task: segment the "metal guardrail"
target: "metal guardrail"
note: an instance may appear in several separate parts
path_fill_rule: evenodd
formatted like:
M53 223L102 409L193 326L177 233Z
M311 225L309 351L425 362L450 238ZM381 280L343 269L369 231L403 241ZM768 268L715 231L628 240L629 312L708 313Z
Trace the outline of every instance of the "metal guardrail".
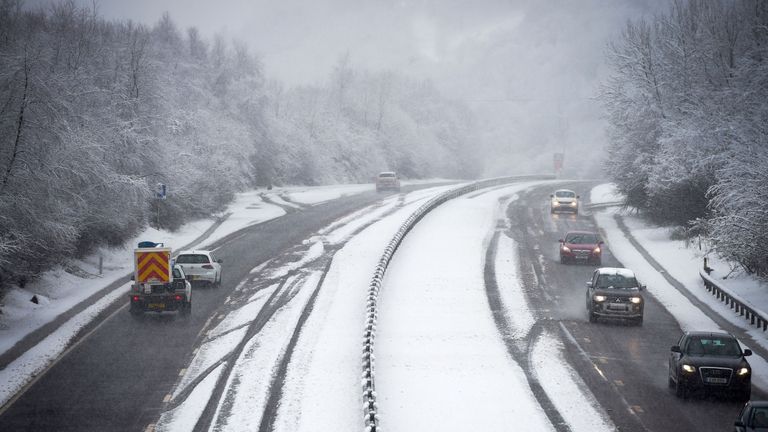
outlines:
M625 204L621 201L610 201L612 202L593 203L587 204L583 207L588 210L597 210L604 209L612 207L619 207L624 205Z
M366 432L379 432L378 408L376 399L375 382L375 366L374 345L378 312L377 308L378 296L385 273L392 258L405 237L421 219L434 209L447 201L476 190L499 185L527 180L543 180L556 179L551 175L530 175L528 176L515 176L498 178L480 181L445 192L431 199L422 205L407 218L393 237L385 249L375 269L374 274L369 285L366 309L366 317L363 341L362 362L362 387L364 406L364 419Z
M750 322L750 324L762 329L765 332L768 328L768 319L763 314L763 312L757 311L748 306L746 301L742 299L737 295L730 292L722 286L718 285L715 279L710 275L713 270L708 266L706 257L704 260L704 264L702 269L698 272L704 283L706 289L719 300Z

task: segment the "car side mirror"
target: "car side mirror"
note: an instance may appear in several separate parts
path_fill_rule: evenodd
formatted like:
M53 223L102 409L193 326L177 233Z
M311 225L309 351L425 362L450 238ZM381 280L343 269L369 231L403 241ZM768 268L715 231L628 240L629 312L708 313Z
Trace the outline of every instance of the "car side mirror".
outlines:
M734 426L743 428L746 427L744 422L740 420L738 420L734 422Z
M223 263L223 260L221 259L219 259L215 261L218 263L221 264Z
M135 275L133 274L131 274L130 279L131 281L135 281Z
M191 283L192 281L192 275L187 275L186 274L185 279Z
M551 193L550 198L554 198L554 195L552 194Z
M592 281L587 281L586 284L587 287L591 288L593 286Z
M576 198L579 199L580 199L580 195L576 195Z
M559 239L558 242L560 243L564 243L564 240L563 239Z
M681 353L681 351L680 346L676 345L675 345L670 348L670 352Z
M745 349L743 355L744 357L751 356L753 354L751 349Z
M599 242L598 240L598 245L601 245L601 247L604 243L604 241L600 240Z
M646 289L646 285L640 285L639 288L640 291L642 291Z

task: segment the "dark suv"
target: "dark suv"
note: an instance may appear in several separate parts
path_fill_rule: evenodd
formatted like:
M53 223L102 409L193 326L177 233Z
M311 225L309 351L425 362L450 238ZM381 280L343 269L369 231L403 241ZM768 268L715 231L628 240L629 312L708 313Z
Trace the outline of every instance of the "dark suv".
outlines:
M637 280L634 274L631 270L623 268L605 268L595 269L591 280L587 282L586 305L589 321L596 322L598 318L618 318L632 321L638 325L642 325L644 313L644 299L641 292L644 288Z
M669 385L675 389L676 395L681 398L685 398L693 391L705 391L731 394L742 400L749 400L751 396L751 367L745 358L753 353L748 349L742 351L740 344L733 335L726 333L696 332L687 332L679 339L678 344L671 347L669 359Z

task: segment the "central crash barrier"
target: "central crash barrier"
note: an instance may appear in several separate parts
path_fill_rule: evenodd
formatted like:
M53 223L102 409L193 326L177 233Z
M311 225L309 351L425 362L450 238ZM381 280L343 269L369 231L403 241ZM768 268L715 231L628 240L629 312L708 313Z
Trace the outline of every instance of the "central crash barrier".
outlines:
M380 432L375 387L375 366L374 345L376 330L378 296L386 270L395 252L405 237L419 221L431 211L447 201L481 189L529 180L552 180L557 178L553 175L522 175L497 178L479 181L447 191L431 199L422 205L407 218L393 237L385 249L376 267L368 289L366 316L363 344L362 361L362 386L364 406L364 419L366 432Z

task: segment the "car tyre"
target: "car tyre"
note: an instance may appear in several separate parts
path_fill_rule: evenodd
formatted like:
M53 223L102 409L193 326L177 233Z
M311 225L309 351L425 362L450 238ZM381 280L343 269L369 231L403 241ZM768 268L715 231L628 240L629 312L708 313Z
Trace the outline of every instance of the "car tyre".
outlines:
M597 322L598 318L597 315L592 312L590 312L588 313L589 317L589 322L591 323L593 323Z
M639 317L634 319L634 325L638 326L642 326L643 324L643 316L641 316Z
M223 274L219 273L219 276L215 286L216 288L220 288L221 287L222 279L222 275Z
M737 399L742 402L748 402L751 398L751 387L750 387L738 393Z
M675 394L677 398L686 399L687 399L688 395L688 390L686 386L681 381L679 374L678 373L677 378L675 384Z
M561 255L560 258L560 263L566 265L564 264L568 264L568 262L567 258Z

